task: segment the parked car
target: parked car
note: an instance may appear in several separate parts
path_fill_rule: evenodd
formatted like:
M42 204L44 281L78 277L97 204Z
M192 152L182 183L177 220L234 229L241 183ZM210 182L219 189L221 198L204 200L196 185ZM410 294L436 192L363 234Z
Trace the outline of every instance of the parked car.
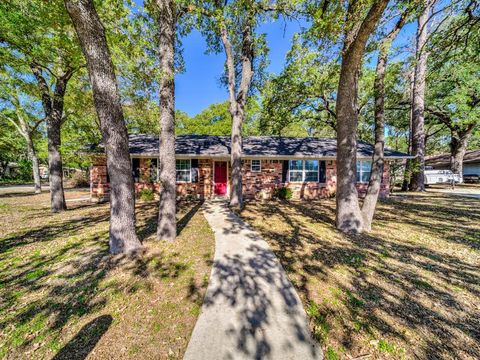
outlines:
M480 183L480 174L465 174L463 177L463 181L466 183Z
M450 170L440 170L427 169L425 172L425 185L442 184L450 184L454 181L456 183L461 183L461 178L459 174L455 174Z

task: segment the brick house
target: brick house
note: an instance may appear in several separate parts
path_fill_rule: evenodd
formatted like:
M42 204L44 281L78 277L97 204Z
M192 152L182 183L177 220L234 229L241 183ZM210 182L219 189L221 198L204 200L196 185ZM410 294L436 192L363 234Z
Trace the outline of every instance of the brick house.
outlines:
M304 198L308 199L334 196L336 188L336 139L264 136L253 136L243 138L243 185L245 198L271 198L276 188L286 187L291 189L294 198ZM178 135L176 139L176 159L177 193L179 197L208 198L214 196L229 197L230 185L230 137L224 136L192 135ZM135 186L137 195L143 188L151 188L158 192L160 185L158 181L158 158L159 140L157 135L129 135L129 145ZM109 184L105 157L101 155L93 156L92 167L90 173L91 195L92 201L101 201L108 198ZM357 187L360 194L364 193L369 180L373 148L371 144L359 141L357 153ZM389 193L389 162L404 159L409 155L386 149L384 154L386 159L382 181L381 196L386 197Z

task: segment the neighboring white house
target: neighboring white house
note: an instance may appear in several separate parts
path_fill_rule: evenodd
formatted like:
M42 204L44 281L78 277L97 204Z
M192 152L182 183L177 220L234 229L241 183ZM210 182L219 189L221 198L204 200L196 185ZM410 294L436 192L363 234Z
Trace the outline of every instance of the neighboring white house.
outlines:
M464 157L463 166L463 175L480 175L480 149L478 150L471 150L467 151ZM440 155L435 155L426 157L425 162L427 166L430 166L434 169L450 169L450 154L442 154Z

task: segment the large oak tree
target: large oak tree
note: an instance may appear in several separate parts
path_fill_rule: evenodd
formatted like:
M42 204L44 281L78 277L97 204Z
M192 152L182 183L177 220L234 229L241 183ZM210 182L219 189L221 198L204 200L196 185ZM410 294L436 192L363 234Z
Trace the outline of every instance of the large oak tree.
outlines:
M107 167L110 179L111 190L110 197L110 229L109 233L110 245L110 252L114 254L121 253L131 253L136 251L142 246L135 232L135 199L134 186L128 144L128 134L124 119L115 72L105 34L105 30L95 8L92 0L66 0L65 5L73 23L86 59L88 72L93 91L95 105L99 119L107 157Z

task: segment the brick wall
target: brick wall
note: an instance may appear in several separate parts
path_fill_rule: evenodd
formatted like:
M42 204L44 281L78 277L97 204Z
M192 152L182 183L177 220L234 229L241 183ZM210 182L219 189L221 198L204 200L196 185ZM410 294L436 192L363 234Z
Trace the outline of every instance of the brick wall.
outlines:
M390 165L388 162L384 162L384 166L382 180L379 197L381 198L385 198L389 196L390 192ZM357 190L359 194L360 197L364 197L366 194L368 183L358 183L357 186Z
M92 166L90 170L90 196L91 200L96 202L100 200L100 202L108 200L110 191L106 162L106 158L103 156L94 156L92 159Z
M336 188L336 162L331 160L326 160L326 183L311 182L301 183L282 183L282 174L283 160L261 160L261 172L251 172L251 160L244 160L242 165L243 169L243 189L245 198L251 198L264 199L271 198L276 188L285 186L291 189L293 193L293 198L302 198L309 199L335 196ZM191 196L198 198L207 198L212 196L214 188L213 173L213 159L198 159L199 174L197 183L177 183L177 195L181 197ZM103 201L109 198L109 187L105 157L94 157L90 173L91 189L91 197L93 201ZM152 183L148 180L149 168L147 159L140 159L140 181L135 184L135 190L137 195L142 188L149 188L158 193L160 189L160 183ZM389 193L389 163L385 162L380 197L387 197ZM356 184L360 196L364 196L368 184ZM229 179L231 170L228 165Z
M257 197L266 198L271 198L275 189L281 186L282 176L282 160L261 160L261 172L251 172L251 160L244 160L242 166L243 194L245 198L253 198Z
M185 197L189 196L197 198L206 198L210 197L213 191L213 161L210 159L198 159L198 172L199 170L198 182L194 183L177 183L176 188L178 197ZM160 184L155 182L145 181L148 177L149 172L148 159L140 159L140 181L134 184L137 197L141 190L146 188L153 189L158 194L160 190Z

